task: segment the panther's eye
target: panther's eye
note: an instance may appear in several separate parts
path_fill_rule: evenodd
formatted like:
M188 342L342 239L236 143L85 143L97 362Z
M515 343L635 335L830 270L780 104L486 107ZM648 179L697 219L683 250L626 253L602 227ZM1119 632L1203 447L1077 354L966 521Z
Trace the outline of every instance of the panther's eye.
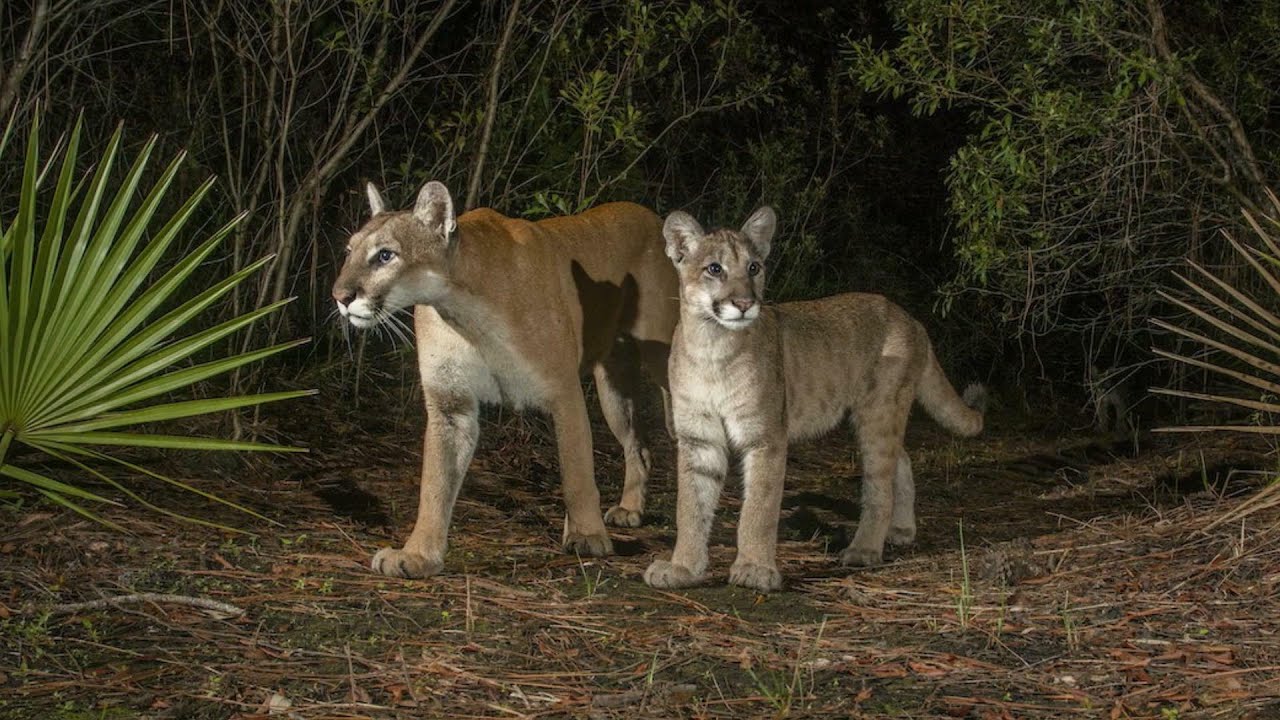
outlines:
M754 261L749 264L748 269L748 274L753 277L759 274L762 268L761 264Z
M723 268L719 263L713 262L706 266L706 270L707 274L713 277L720 277L723 273Z
M376 260L378 264L383 265L387 264L395 257L395 253L388 249L381 249L376 256Z

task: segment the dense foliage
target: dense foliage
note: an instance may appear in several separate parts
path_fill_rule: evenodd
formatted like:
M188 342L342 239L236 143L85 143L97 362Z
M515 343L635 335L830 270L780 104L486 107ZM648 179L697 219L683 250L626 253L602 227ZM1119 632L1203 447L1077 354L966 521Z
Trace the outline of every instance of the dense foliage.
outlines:
M1167 2L1152 0L911 0L773 3L762 0L509 0L498 4L455 0L178 3L155 1L22 0L0 6L0 114L42 106L52 126L69 126L78 112L102 121L86 126L86 143L103 147L111 121L124 119L128 138L159 130L159 150L189 148L190 158L173 179L181 195L212 173L220 179L197 221L245 214L220 262L232 273L266 254L276 257L258 281L227 296L231 312L298 294L300 301L267 330L273 337L315 333L331 358L346 352L330 323L328 291L344 235L363 219L363 180L379 182L393 204L407 203L424 179L442 179L462 203L535 218L613 199L635 200L663 212L681 207L721 225L738 224L760 202L777 205L782 224L770 289L775 300L853 289L887 293L927 321L944 357L961 375L1013 377L1029 359L1046 378L1082 378L1091 361L1103 367L1149 359L1151 316L1177 311L1158 295L1186 255L1211 265L1237 263L1216 232L1239 224L1241 206L1264 216L1263 191L1276 170L1275 111L1280 83L1280 10L1267 0ZM13 193L21 168L0 162L0 194Z
M1170 280L1168 270L1188 255L1212 264L1230 259L1217 231L1241 224L1240 207L1265 215L1264 191L1280 160L1272 112L1280 98L1280 9L1272 2L1162 4L1156 0L1111 0L1083 3L1054 0L896 0L890 3L898 33L890 44L863 37L846 45L851 72L869 90L907 99L918 115L962 111L972 131L950 159L947 175L948 201L962 270L951 289L979 288L1011 330L1060 339L1075 334L1085 342L1066 357L1077 363L1080 351L1105 364L1137 360L1150 342L1146 318L1168 310L1156 292Z
M881 196L896 202L922 183L888 174L869 183L856 168L894 165L904 154L889 143L889 126L866 113L836 51L841 32L868 24L865 8L805 8L801 19L768 3L544 0L507 3L353 1L173 3L80 3L63 0L7 3L2 11L8 84L21 88L1 106L28 109L44 97L52 123L83 108L90 117L123 118L131 130L163 129L162 143L189 148L194 166L220 176L221 212L248 215L233 237L231 270L266 252L279 255L259 289L233 296L237 308L296 294L303 299L290 318L318 329L330 309L326 291L344 232L360 221L363 179L386 186L392 203L406 202L426 178L442 179L467 206L488 205L518 216L539 217L613 199L637 200L663 211L683 206L725 225L740 222L761 201L778 205L787 232L775 289L780 296L811 294L866 278L863 268L884 266L847 252L852 246L874 253L884 225L868 225ZM932 220L929 197L918 197L911 227ZM24 63L11 63L29 44L38 50Z

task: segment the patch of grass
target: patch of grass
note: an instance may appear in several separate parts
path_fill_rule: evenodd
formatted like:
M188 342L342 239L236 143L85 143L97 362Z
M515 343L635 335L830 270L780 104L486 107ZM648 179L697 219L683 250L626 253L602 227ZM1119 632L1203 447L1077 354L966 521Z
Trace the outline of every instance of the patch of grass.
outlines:
M602 568L596 566L594 578L589 570L587 563L585 563L580 555L577 555L577 561L581 571L583 579L584 598L593 598L602 585Z
M810 696L816 691L817 684L814 674L814 662L826 625L825 616L814 638L811 652L806 652L803 640L797 649L796 658L789 675L782 671L769 671L758 674L749 667L745 668L759 692L774 707L778 717L787 717L797 701ZM806 682L806 667L808 670Z
M959 534L959 543L961 566L961 586L959 595L957 599L957 614L961 627L967 629L971 620L974 597L971 584L964 538L963 519L958 522Z
M103 707L99 708L87 707L71 701L67 701L58 706L48 718L52 720L128 720L143 717L135 711L117 707Z
M18 616L0 621L0 644L11 649L19 658L17 670L19 675L24 675L32 669L32 665L43 658L46 652L54 648L56 643L49 631L48 622L51 614L45 612L30 616Z
M1079 650L1079 629L1070 606L1070 596L1068 592L1064 597L1061 614L1066 642L1068 649L1073 652Z

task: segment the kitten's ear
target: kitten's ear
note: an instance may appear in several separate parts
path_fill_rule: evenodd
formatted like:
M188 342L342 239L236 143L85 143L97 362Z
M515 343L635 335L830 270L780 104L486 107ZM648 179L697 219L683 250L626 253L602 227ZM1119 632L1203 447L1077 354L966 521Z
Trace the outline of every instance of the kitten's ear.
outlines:
M447 237L455 231L457 226L453 203L450 193L444 185L437 181L430 181L424 185L419 194L413 212L414 216L429 229L440 232Z
M666 218L663 228L663 234L666 241L666 254L675 264L680 264L687 255L694 251L698 242L705 234L703 229L696 219L684 211L674 211Z
M776 214L772 208L766 205L759 208L749 217L742 227L740 232L750 241L762 258L767 257L771 248L771 242L776 230L777 219Z
M385 211L385 203L377 187L371 182L366 183L366 192L371 211L371 215L376 215Z

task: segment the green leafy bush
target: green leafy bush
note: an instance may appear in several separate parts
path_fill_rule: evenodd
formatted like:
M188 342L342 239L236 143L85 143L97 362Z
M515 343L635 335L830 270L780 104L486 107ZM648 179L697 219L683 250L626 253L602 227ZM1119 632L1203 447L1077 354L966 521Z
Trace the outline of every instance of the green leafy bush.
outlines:
M1250 141L1266 137L1267 114L1256 109L1275 105L1280 56L1253 48L1271 47L1279 16L1264 3L1162 3L1151 0L1116 0L1083 3L1058 0L896 0L889 5L899 35L883 48L868 38L850 38L844 49L849 73L867 90L905 100L918 116L948 112L967 136L951 158L946 178L960 274L951 290L977 289L1009 332L1084 343L1085 361L1098 358L1106 347L1125 346L1107 365L1143 355L1151 329L1145 319L1165 309L1158 293L1171 266L1190 253L1209 263L1232 260L1214 240L1219 229L1239 227L1238 207L1263 214L1265 179L1280 166L1274 147ZM1063 353L1077 368L1083 363L1074 353Z

